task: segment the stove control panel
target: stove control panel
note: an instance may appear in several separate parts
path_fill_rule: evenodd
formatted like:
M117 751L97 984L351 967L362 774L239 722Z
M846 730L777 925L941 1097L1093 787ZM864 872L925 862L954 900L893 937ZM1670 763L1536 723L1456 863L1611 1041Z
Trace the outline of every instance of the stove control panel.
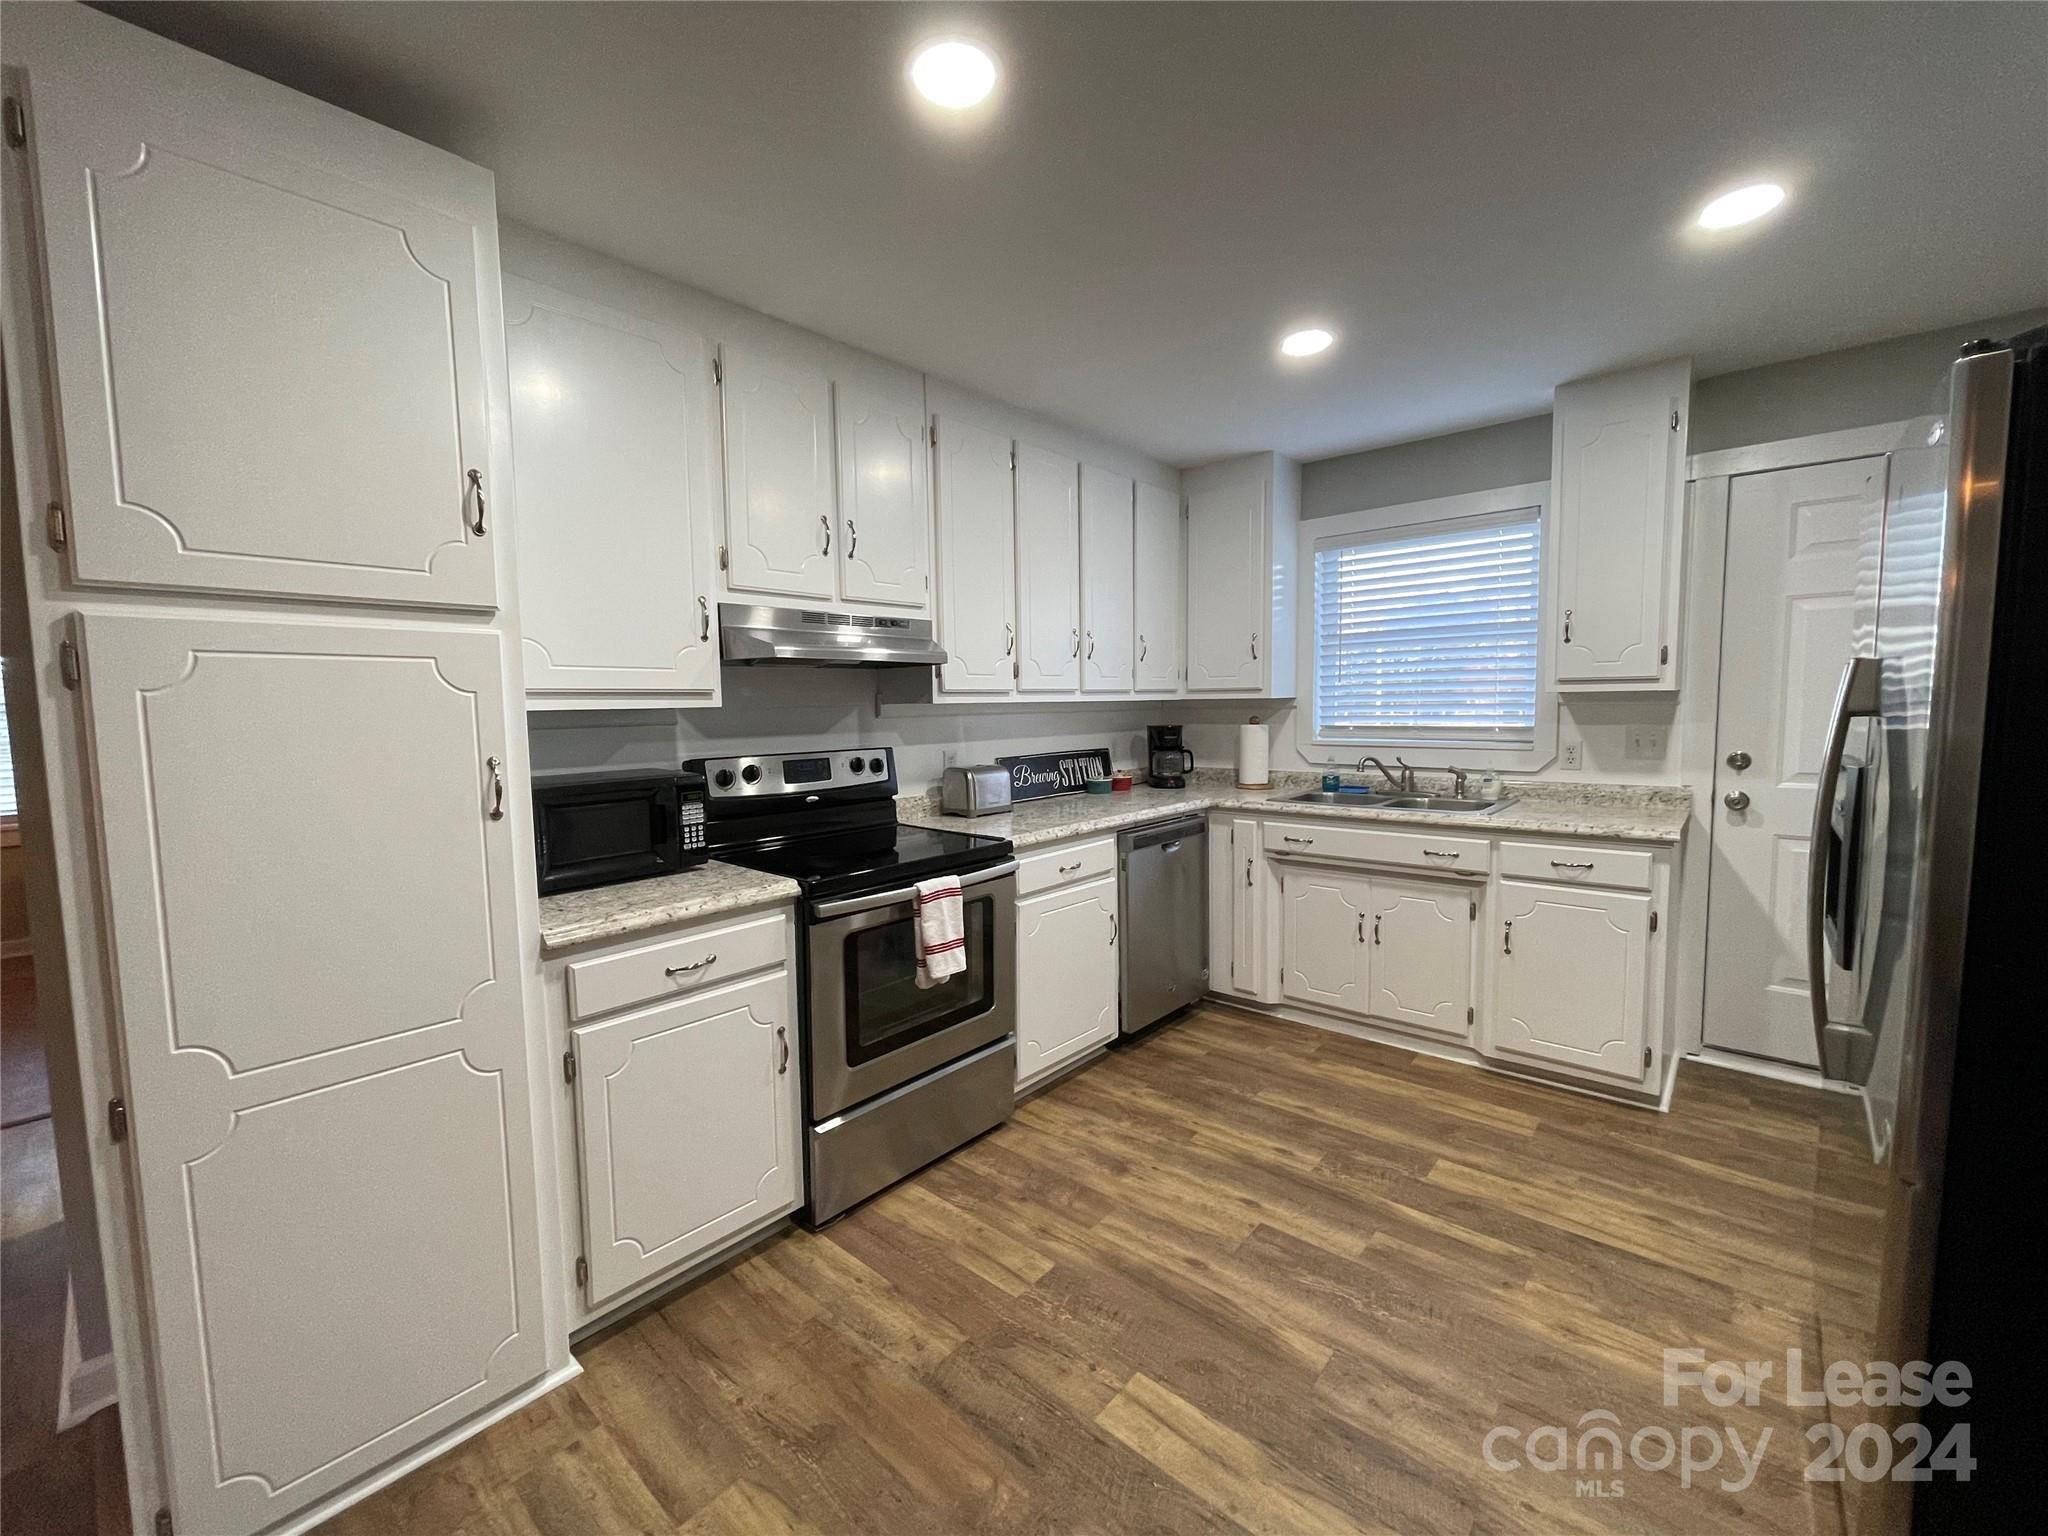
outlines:
M882 746L777 754L759 754L691 760L683 766L704 776L711 801L747 798L791 797L799 803L830 794L833 799L852 798L845 791L865 791L859 798L895 793L896 781L893 750Z

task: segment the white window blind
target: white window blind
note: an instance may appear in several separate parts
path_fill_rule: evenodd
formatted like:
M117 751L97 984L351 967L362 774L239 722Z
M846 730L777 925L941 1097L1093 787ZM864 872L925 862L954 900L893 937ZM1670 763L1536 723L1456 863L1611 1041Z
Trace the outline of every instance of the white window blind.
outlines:
M1365 535L1316 550L1314 564L1316 645L1314 723L1317 740L1364 743L1441 742L1509 747L1533 744L1536 734L1539 650L1540 510L1533 507L1505 514Z
M8 729L5 708L0 706L0 817L14 817L17 813L17 802L12 757L11 737Z

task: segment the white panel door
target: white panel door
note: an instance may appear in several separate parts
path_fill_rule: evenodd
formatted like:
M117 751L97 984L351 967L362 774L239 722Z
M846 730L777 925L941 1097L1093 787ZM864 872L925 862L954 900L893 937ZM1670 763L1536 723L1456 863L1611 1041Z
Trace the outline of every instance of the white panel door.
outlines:
M1282 952L1282 995L1289 999L1327 1009L1357 1014L1367 1012L1369 956L1368 934L1370 898L1366 876L1291 866L1280 874L1280 925Z
M1489 1047L1493 1053L1521 1057L1587 1074L1637 1084L1644 1079L1647 960L1651 899L1646 895L1505 881L1498 883L1501 921L1494 948Z
M68 493L69 561L78 582L488 608L497 605L478 272L483 255L474 226L378 189L269 152L259 131L235 132L236 114L214 99L173 100L112 64L89 90L50 76L35 82L35 138Z
M1022 1083L1076 1055L1117 1037L1119 1019L1118 882L1110 877L1020 900L1017 904L1017 1079Z
M824 370L764 350L728 344L721 349L727 533L727 584L736 591L830 600L837 589L834 465L830 384Z
M729 988L680 998L572 1031L588 1274L587 1301L592 1306L662 1271L684 1264L732 1235L800 1204L800 1072L794 1065L787 975L780 972Z
M1181 686L1181 609L1185 580L1179 499L1173 492L1140 482L1135 489L1134 581L1135 623L1135 689L1144 692L1177 692Z
M923 608L928 604L930 569L928 534L930 515L926 414L922 400L895 399L865 387L840 383L833 386L843 541L840 566L841 594L849 601Z
M1657 684L1669 674L1666 561L1676 557L1685 446L1686 366L1680 363L1563 387L1555 393L1554 466L1558 543L1556 679L1560 683Z
M1120 693L1133 689L1135 639L1133 481L1084 463L1080 470L1081 552L1082 689L1087 692Z
M1380 1018L1464 1039L1471 1023L1475 893L1472 887L1378 875L1371 879L1369 912L1370 988L1367 1012Z
M1192 490L1187 501L1187 687L1190 692L1256 692L1264 676L1263 660L1270 638L1262 632L1269 611L1265 543L1268 491L1263 475L1250 472Z
M1075 460L1021 442L1017 448L1016 491L1018 690L1025 692L1071 692L1079 690L1081 675L1079 467Z
M497 636L338 624L89 616L82 621L84 669L138 1206L175 1520L181 1530L245 1533L270 1526L538 1377L543 1367L535 1181L511 839L531 834L525 797L503 783L502 674Z
M937 420L937 523L940 559L939 582L940 639L949 658L940 670L940 687L948 693L1011 694L1015 685L1016 610L1014 473L1012 442L963 421Z
M1804 929L1810 835L1819 767L1834 689L1853 650L1859 559L1872 582L1887 486L1888 458L1879 456L1737 477L1730 484L1716 771L1704 1039L1710 1046L1817 1067L1810 1011Z
M504 281L515 469L519 489L520 621L528 695L637 695L712 694L718 680L711 550L716 536L711 350L703 337L610 310L508 274Z

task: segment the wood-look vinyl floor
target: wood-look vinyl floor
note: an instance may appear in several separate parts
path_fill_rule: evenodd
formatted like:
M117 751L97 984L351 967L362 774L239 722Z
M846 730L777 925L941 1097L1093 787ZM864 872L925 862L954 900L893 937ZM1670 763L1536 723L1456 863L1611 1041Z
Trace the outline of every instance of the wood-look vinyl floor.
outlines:
M1297 1025L1202 1010L1020 1105L1014 1121L816 1234L789 1232L578 1349L584 1376L335 1519L334 1536L490 1536L1044 1533L1822 1532L1839 1529L1831 1488L1803 1481L1805 1418L1768 1394L1757 1408L1662 1404L1662 1350L1699 1347L1711 1359L1782 1360L1787 1346L1813 1348L1819 1312L1855 1326L1863 1279L1849 1257L1875 1221L1868 1207L1815 1192L1823 1139L1853 1138L1849 1100L1702 1067L1684 1068L1671 1115L1652 1115ZM1491 1427L1565 1426L1603 1408L1633 1429L1728 1423L1749 1447L1772 1431L1760 1474L1745 1492L1629 1469L1619 1498L1574 1497L1572 1473L1488 1470L1480 1444ZM110 1412L58 1441L33 1470L37 1530L107 1530Z

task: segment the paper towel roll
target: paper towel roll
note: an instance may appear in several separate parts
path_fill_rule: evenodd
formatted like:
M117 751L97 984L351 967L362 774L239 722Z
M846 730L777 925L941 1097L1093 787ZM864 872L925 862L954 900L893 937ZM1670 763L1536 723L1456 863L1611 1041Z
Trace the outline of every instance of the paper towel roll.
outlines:
M1269 766L1269 748L1267 728L1256 719L1238 728L1236 779L1239 788L1264 789L1270 787Z

